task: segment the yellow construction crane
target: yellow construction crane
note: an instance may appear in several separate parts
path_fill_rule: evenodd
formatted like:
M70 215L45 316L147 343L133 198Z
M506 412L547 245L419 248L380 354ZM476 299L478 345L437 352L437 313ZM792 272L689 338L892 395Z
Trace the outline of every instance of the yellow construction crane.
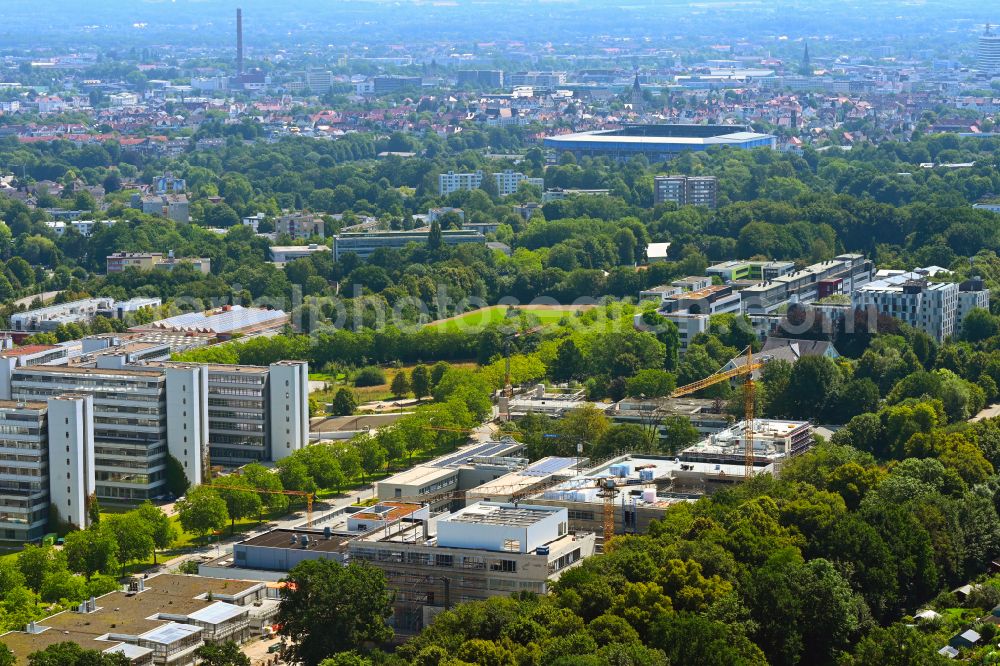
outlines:
M744 432L745 446L744 464L745 468L745 478L749 479L753 476L754 468L753 441L754 437L753 426L755 414L755 385L753 379L753 373L764 366L769 359L765 357L758 357L758 360L754 360L752 348L748 346L741 352L740 357L746 352L746 363L730 370L721 370L709 376L685 386L679 387L670 394L670 398L678 398L692 394L710 386L741 376L745 377L744 382L744 410L745 428Z
M600 489L597 495L603 499L603 543L605 548L614 535L615 522L614 521L614 500L619 492L616 487L614 478L602 478L597 480L597 485Z

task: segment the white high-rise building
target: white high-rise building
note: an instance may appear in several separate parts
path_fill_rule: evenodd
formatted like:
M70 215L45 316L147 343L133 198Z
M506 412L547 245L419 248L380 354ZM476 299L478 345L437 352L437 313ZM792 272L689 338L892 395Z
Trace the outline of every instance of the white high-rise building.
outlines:
M990 290L985 287L985 282L978 276L959 284L959 289L956 313L956 322L954 332L955 337L960 336L964 320L971 310L975 308L989 310L990 298Z
M531 185L544 189L544 179L528 177L524 173L507 170L506 171L494 174L494 176L500 196L506 196L516 193L521 183L526 182Z
M49 492L51 504L58 512L60 519L84 529L89 521L88 500L96 491L93 404L91 395L67 394L48 400L48 411Z
M991 25L987 25L984 34L979 37L976 55L976 69L982 74L989 76L1000 76L1000 34L994 34L991 29Z
M482 171L478 171L470 173L455 173L450 171L446 174L439 174L439 195L444 196L456 191L477 189L481 186L483 175Z
M82 411L92 433L94 460L87 468L96 481L93 490L101 500L138 501L165 495L168 455L178 460L191 484L201 483L205 463L232 467L253 461L277 461L308 445L308 363L285 361L266 367L190 364L162 362L128 366L125 357L110 355L97 358L96 367L66 366L0 366L0 372L9 373L9 382L0 382L0 400L50 402L50 412L61 395L80 394L93 404ZM80 475L74 459L69 459L70 475Z
M166 494L167 437L166 378L163 372L59 366L31 366L15 369L10 382L13 400L48 401L67 393L77 393L91 396L93 400L93 422L96 482L96 494L102 499L125 501L140 501ZM201 478L193 469L188 479L195 483Z
M95 489L93 431L91 414L92 402L88 396L60 395L48 401L0 401L0 539L7 541L28 541L40 539L49 529L51 508L55 508L61 521L85 528L88 520L87 500Z

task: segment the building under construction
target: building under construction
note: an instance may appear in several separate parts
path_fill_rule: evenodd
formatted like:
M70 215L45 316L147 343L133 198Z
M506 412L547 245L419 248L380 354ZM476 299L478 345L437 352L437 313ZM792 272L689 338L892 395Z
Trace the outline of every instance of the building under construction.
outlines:
M807 422L791 421L757 418L750 422L744 420L710 436L681 452L680 457L683 461L729 464L741 464L745 462L748 430L748 423L752 423L752 434L753 466L758 469L778 464L811 448L814 442L812 426Z
M696 499L746 479L748 474L775 473L781 461L810 447L813 433L808 423L754 419L752 440L753 466L745 466L746 430L743 421L674 456L627 454L596 465L585 458L549 457L531 463L517 456L522 446L511 439L475 444L377 483L377 505L342 509L323 519L322 527L277 530L236 543L233 554L200 565L202 575L276 580L296 563L307 559L362 560L382 570L395 597L393 623L398 634L414 633L428 624L435 614L454 604L524 591L545 593L562 572L599 550L614 535L645 533L652 521L662 518L671 505Z
M523 499L536 504L566 508L572 530L597 532L601 546L605 535L640 534L646 532L651 522L662 517L667 508L677 502L692 501L744 480L748 474L745 459L745 421L741 421L674 456L627 454L582 471ZM806 451L814 443L810 423L762 419L755 419L752 442L754 454L753 474L766 473L776 474L783 459ZM499 486L514 475L509 475L492 482Z
M569 526L567 511L563 508L530 504L477 502L457 512L426 519L402 519L348 543L349 559L365 561L384 571L390 588L395 592L393 626L398 633L418 632L438 613L460 602L477 601L521 591L545 594L563 572L595 553L595 534L574 532Z

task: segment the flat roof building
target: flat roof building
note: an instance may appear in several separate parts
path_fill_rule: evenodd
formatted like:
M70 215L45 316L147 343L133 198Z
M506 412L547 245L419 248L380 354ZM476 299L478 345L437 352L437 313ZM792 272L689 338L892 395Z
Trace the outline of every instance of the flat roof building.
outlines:
M186 194L166 194L141 195L133 194L131 201L131 207L139 209L145 214L158 215L180 223L188 223L190 219L190 205Z
M601 493L601 486L611 479L617 489L614 505L615 534L644 533L652 521L663 517L665 509L676 502L691 500L705 493L691 488L684 493L674 489L674 477L682 471L680 461L673 457L639 454L626 454L579 472L572 477L523 500L532 504L558 507L566 509L570 530L595 532L599 546L603 546L603 513L605 500ZM728 482L733 483L739 479L734 475Z
M836 293L850 294L872 281L873 265L860 254L841 254L833 259L817 263L800 270L786 273L773 278L764 278L762 282L745 288L741 292L744 312L748 314L766 314L774 311L786 304L807 304Z
M237 335L248 335L280 331L290 320L288 314L281 310L262 308L246 308L240 305L227 305L213 310L185 313L150 323L133 327L128 330L135 332L169 331L212 334L222 341Z
M466 502L471 503L479 501L509 502L517 500L576 474L574 467L580 462L580 458L550 456L537 461L522 469L511 472L466 491Z
M482 183L483 175L483 171L478 171L466 173L457 173L450 171L449 172L438 175L438 187L439 195L444 196L457 191L466 191L480 188Z
M793 272L795 268L795 263L791 261L728 261L715 264L706 269L706 275L719 277L724 283L728 283L749 280L771 280Z
M275 234L279 236L287 234L294 240L307 240L314 237L325 238L325 221L317 215L297 212L284 214L275 219Z
M692 426L702 435L707 435L724 430L732 424L734 418L726 413L716 400L686 396L679 398L626 398L616 403L606 415L616 423L629 423L656 430L662 440L668 434L662 421L670 416L681 416L689 420Z
M465 447L454 454L442 457L423 465L418 465L375 483L375 494L382 501L399 501L428 503L433 510L459 506L463 503L458 496L459 492L475 488L515 470L525 468L528 463L527 459L514 456L524 448L522 444L511 438L503 438L499 440Z
M83 423L75 436L78 440L93 439L93 463L86 468L97 478L93 490L101 500L132 502L166 495L165 473L168 453L179 461L191 484L200 483L206 461L231 467L254 461L277 461L308 445L308 363L295 361L278 362L266 367L143 362L132 364L125 354L98 355L89 365L66 365L0 366L0 399L48 402L50 412L60 406L63 394L79 394L93 400L93 407L72 415Z
M153 270L170 270L180 265L189 265L197 272L207 276L211 270L211 258L176 258L172 251L165 256L161 253L140 253L118 252L106 256L106 273L111 274L122 272L127 268L133 268L146 271Z
M203 377L202 392L207 403L207 440L211 464L233 468L252 462L278 461L307 446L310 430L308 418L308 363L303 361L280 361L267 366L208 364L200 366ZM165 362L138 364L130 367L137 369L157 369L169 373L190 364Z
M94 491L94 444L90 413L93 404L87 396L62 395L52 398L50 402L0 400L0 456L5 461L0 468L0 540L17 542L38 540L46 533L52 508L58 510L60 520L81 528L88 527L87 499ZM50 421L59 425L50 429Z
M275 245L270 247L271 261L276 264L283 267L287 263L294 260L302 258L307 258L317 253L326 252L331 250L330 246L314 243L307 245L279 246Z
M583 132L546 137L543 141L544 147L561 152L568 151L579 157L596 157L601 156L623 161L640 154L645 156L651 161L665 161L685 151L702 151L714 146L727 146L740 149L767 148L774 149L778 146L776 136L752 132L747 127L724 125L667 124L663 125L632 125L619 129Z
M671 202L679 206L689 205L702 206L714 209L717 205L717 178L713 176L698 176L670 175L670 176L654 176L654 203L659 204Z
M160 574L146 579L133 579L125 588L84 602L77 610L61 612L28 625L25 631L11 631L0 636L0 641L13 651L18 664L26 664L28 655L60 642L71 641L85 649L124 654L133 666L188 666L196 662L195 651L204 644L219 644L232 640L239 644L273 620L277 610L277 601L267 599L265 584L255 581L225 580L173 574Z
M852 294L852 306L857 309L873 308L878 313L896 318L927 333L940 342L960 331L961 321L973 307L989 308L989 291L979 278L961 283L931 282L927 277L937 272L931 268L891 275L868 283Z
M333 237L334 260L339 261L345 254L352 253L365 260L380 248L400 250L412 243L419 245L427 245L430 231L412 231L353 232L342 233ZM469 243L486 245L486 237L477 231L448 229L441 232L442 245L453 245Z
M538 187L544 190L544 178L537 178L529 177L520 172L515 172L511 170L504 171L493 174L500 196L507 196L517 192L522 182L534 186Z
M814 445L812 425L808 422L757 418L752 421L754 465L759 468L781 462L806 451ZM716 464L743 465L745 461L746 436L748 431L748 421L739 421L723 431L717 432L700 442L683 450L678 457L684 462L702 462Z
M330 559L343 564L347 564L347 543L358 535L325 529L290 529L280 528L234 543L231 564L236 570L248 570L241 575L249 575L256 579L278 581L300 562L309 560ZM212 562L206 565L223 575L227 574L221 563ZM211 576L215 571L207 571Z
M84 299L56 304L22 312L15 312L9 316L11 329L15 331L38 332L52 331L62 324L81 323L88 323L102 313L110 313L115 301L111 298L105 297Z
M393 624L398 633L414 633L427 625L436 613L451 607L455 603L482 600L523 590L544 595L566 569L574 566L594 553L595 537L593 533L574 533L569 529L567 512L564 508L524 504L478 502L453 513L427 520L401 521L391 529L377 531L348 543L350 560L365 561L385 572L389 587L395 592Z
M729 285L716 285L702 286L702 283L691 283L690 285L678 284L678 291L663 294L658 312L678 328L681 354L686 352L695 336L708 331L711 315L742 312L741 293ZM641 313L634 316L634 325L641 330L646 326ZM701 287L690 291L685 290L686 286Z

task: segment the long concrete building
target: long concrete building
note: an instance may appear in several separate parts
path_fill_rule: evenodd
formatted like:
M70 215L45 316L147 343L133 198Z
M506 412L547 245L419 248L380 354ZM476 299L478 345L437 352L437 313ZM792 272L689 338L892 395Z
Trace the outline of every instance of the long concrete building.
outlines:
M195 653L202 645L219 645L231 640L239 644L262 632L272 624L278 609L278 600L269 597L267 585L257 581L227 580L172 574L162 574L147 578L135 578L121 589L83 602L76 609L63 611L27 625L24 629L0 634L0 641L12 651L18 665L27 664L29 654L61 642L68 641L105 654L123 654L131 666L190 666L201 661Z
M94 492L102 500L137 502L166 495L166 468L169 455L179 461L190 483L201 483L206 464L233 467L253 461L277 461L306 446L309 434L308 407L308 363L284 360L266 367L214 365L162 362L129 365L125 356L101 356L90 365L0 365L0 400L47 405L50 416L57 409L61 417L65 394L85 396L87 401L77 418L89 428L93 452L90 473L96 480L87 494ZM82 434L70 443L75 456L86 439ZM53 484L52 494L55 498L63 486ZM44 475L44 467L38 462L36 475Z

